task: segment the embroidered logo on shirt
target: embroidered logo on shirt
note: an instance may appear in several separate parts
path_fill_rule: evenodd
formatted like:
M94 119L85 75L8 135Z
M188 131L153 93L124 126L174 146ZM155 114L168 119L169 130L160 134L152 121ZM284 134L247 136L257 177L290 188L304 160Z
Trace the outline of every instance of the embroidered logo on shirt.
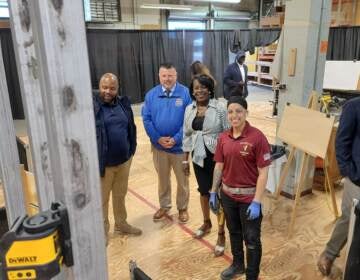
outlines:
M250 154L252 146L252 144L247 142L241 142L240 145L240 151L239 151L242 156L246 156Z
M175 106L178 107L184 106L183 105L183 100L181 98L177 98L175 102Z

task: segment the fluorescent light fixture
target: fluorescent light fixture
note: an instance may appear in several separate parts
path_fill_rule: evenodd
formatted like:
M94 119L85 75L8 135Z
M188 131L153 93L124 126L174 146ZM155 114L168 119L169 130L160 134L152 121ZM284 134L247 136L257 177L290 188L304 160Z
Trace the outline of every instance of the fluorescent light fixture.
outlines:
M226 3L230 3L237 4L241 2L241 0L191 0L191 2L211 2ZM187 1L190 2L190 0Z
M193 6L188 5L184 5L168 4L143 4L139 7L141 8L148 9L157 9L174 10L192 10Z

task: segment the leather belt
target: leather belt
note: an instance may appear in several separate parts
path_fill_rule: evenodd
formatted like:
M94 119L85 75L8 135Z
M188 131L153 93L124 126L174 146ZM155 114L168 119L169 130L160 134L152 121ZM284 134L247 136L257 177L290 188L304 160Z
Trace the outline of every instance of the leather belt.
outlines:
M250 187L230 187L223 183L222 182L222 187L224 191L232 194L241 195L254 195L256 191L256 187L248 186Z

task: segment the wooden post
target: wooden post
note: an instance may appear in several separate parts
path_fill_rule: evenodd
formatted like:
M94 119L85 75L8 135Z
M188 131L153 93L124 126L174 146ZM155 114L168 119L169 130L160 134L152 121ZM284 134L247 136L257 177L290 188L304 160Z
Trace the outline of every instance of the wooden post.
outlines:
M42 103L42 107L35 113L35 117L44 118L45 126L41 128L47 140L42 147L42 154L34 156L34 161L39 157L41 167L45 174L50 174L53 183L52 190L55 200L62 201L67 207L69 216L75 265L72 270L66 271L67 279L107 279L107 273L104 229L103 224L97 150L88 58L82 1L44 0L33 1L27 0L11 1L11 9L15 10L14 6L18 5L23 13L13 14L13 28L27 29L30 25L32 29L32 37L26 46L34 44L35 55L32 59L32 70L39 81ZM15 52L23 52L27 50L16 44ZM24 107L33 106L28 100L24 100ZM23 76L22 82L26 81L27 76ZM39 153L38 149L34 149L34 153Z
M0 44L0 131L1 135L0 148L0 165L4 190L8 221L10 226L18 216L25 214L25 207L22 191L21 179L19 171L19 163L18 152L16 144L16 138L14 128L8 91L1 47Z
M332 203L332 207L334 212L335 219L337 219L339 216L336 200L334 188L334 184L332 180L330 178L328 169L329 165L328 157L326 156L324 160L324 167L325 181L325 185L324 183L325 188L328 187Z
M278 199L283 188L285 181L286 178L288 174L289 169L294 158L295 152L296 149L293 146L290 151L289 156L282 172L279 180L279 183L276 190L275 197L277 199Z
M25 171L24 166L23 164L20 164L20 173L22 180L23 191L23 195L25 203L25 206L26 212L28 216L32 216L38 213L38 200L37 195L35 189L35 182L33 174L31 172Z
M342 0L338 0L337 8L336 17L336 26L339 26L340 24L341 12Z
M39 71L41 70L38 64L38 59L36 58L35 49L33 38L33 32L29 14L28 1L17 0L9 1L10 17L12 36L16 59L22 97L27 124L31 150L32 159L34 170L36 183L40 209L47 210L54 200L54 192L53 179L51 173L51 163L49 159L48 146L48 138L46 132L46 127L44 111L44 106L41 94L39 78Z
M297 205L300 199L301 194L301 190L303 186L303 184L305 177L305 173L307 168L308 162L310 156L306 153L304 152L301 162L299 179L298 180L297 189L294 204L288 233L288 237L290 238L293 232L293 230L295 222Z

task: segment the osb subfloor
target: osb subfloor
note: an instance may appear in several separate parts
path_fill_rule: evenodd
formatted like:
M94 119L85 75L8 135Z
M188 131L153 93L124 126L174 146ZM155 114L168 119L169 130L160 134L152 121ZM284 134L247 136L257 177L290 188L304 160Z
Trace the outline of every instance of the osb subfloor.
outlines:
M112 234L108 251L109 273L111 279L128 279L128 263L130 259L135 260L141 269L154 279L219 279L219 273L232 262L228 236L226 232L227 239L226 256L219 258L214 258L212 250L217 238L216 217L212 215L213 229L211 233L202 240L196 240L191 237L192 233L201 225L202 219L196 182L193 172L190 178L191 191L189 208L190 220L186 225L182 225L177 222L177 214L175 202L175 186L173 190L173 207L170 218L156 223L152 222L152 216L158 206L157 187L157 181L155 171L153 167L149 141L143 128L140 117L136 117L138 136L138 146L131 170L129 185L129 193L127 197L128 222L142 228L144 234L139 237L129 237ZM301 199L296 220L295 232L293 238L287 239L287 231L293 204L291 200L281 197L278 203L273 203L271 197L266 197L264 203L264 215L262 236L263 244L263 255L261 267L261 280L268 280L284 279L289 280L309 280L326 279L317 271L316 264L317 258L328 239L332 229L334 220L332 213L329 209L327 197L324 193L316 192ZM276 120L267 117L271 115L271 107L268 102L252 102L249 107L249 115L248 119L251 124L261 129L268 138L269 142L273 143L275 139ZM344 261L342 257L335 263L342 268ZM331 279L339 279L339 270L335 269L335 276ZM342 191L337 190L338 202ZM172 181L174 187L176 182L173 176ZM244 275L236 279L245 279Z
M213 247L217 239L216 217L212 214L213 229L210 234L202 240L194 240L191 235L202 224L202 219L196 182L193 172L190 177L191 192L189 209L190 220L186 225L178 224L175 200L175 178L172 177L173 187L173 207L169 218L156 223L152 222L152 216L158 207L157 184L156 174L153 167L149 141L145 133L140 116L136 118L138 130L138 147L132 165L127 198L128 222L142 229L144 234L138 237L128 236L122 236L111 233L108 251L109 279L129 279L128 260L135 260L140 268L153 279L202 279L219 279L219 273L232 262L229 243L228 232L225 257L213 258ZM268 195L264 200L264 216L262 233L263 247L263 253L260 276L262 280L301 280L340 279L340 268L335 268L331 278L323 278L316 268L317 258L325 245L333 228L334 218L328 206L330 202L324 193L314 191L314 193L302 198L298 208L294 235L291 239L287 239L287 232L293 205L293 201L282 197L276 204ZM249 108L250 113L248 119L251 124L261 129L272 143L274 142L276 121L265 116L271 116L271 108L268 102L252 102ZM344 263L344 252L341 258L336 261L336 266L342 267ZM339 188L336 194L340 204L341 191ZM236 279L246 279L242 276Z

